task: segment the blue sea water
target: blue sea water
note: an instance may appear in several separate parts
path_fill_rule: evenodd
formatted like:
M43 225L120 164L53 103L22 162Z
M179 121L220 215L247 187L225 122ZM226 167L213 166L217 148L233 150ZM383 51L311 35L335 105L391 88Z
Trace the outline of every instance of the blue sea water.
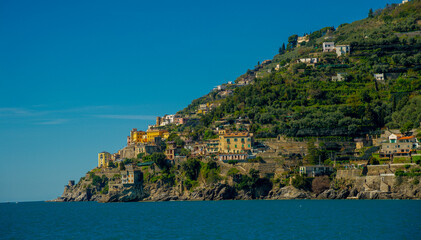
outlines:
M8 203L0 204L0 239L6 239L266 239L421 239L421 201L391 200L344 201L336 200L289 200L269 201L257 200L255 201L221 201L110 203L80 202L62 203L29 202L25 203Z

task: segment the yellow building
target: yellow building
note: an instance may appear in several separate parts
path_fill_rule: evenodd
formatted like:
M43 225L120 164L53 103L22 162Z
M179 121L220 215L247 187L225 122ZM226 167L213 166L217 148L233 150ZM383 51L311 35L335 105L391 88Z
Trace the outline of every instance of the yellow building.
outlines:
M233 133L226 133L222 135L219 136L219 152L222 153L245 153L251 150L252 149L253 139L253 135L247 132L235 132Z
M147 132L147 142L153 142L156 137L160 137L164 139L167 139L169 136L169 132L166 130L152 129L148 129Z
M136 127L135 129L134 127L130 132L130 136L128 138L128 145L136 143L146 142L146 132L142 131L137 131Z
M108 167L108 164L111 159L111 154L107 152L100 152L102 153L98 153L98 168L107 167Z

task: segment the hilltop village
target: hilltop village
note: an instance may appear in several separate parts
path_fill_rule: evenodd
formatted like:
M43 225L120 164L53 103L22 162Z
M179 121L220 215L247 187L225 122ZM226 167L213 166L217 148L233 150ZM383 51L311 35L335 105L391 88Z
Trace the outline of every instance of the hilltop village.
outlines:
M421 137L421 52L421 5L420 1L405 1L400 4L387 5L384 9L369 12L368 18L349 24L342 24L337 28L327 27L308 34L290 36L286 45L282 44L277 55L271 60L264 60L232 82L221 84L176 114L157 117L156 122L145 131L133 128L127 137L127 145L115 153L103 152L98 153L98 165L77 182L69 181L62 196L55 201L97 201L104 202L127 201L210 200L237 199L280 199L303 198L332 199L421 199L421 147L418 141Z

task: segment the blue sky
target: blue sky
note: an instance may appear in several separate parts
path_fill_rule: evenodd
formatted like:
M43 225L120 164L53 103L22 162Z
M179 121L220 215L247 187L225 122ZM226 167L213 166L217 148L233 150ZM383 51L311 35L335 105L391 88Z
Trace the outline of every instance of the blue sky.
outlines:
M192 100L206 94L215 86L228 81L233 81L259 61L272 58L289 35L307 33L328 26L335 26L365 18L370 8L377 9L394 2L378 0L330 1L194 1L35 1L1 0L0 6L0 202L46 200L60 196L69 178L77 180L97 165L97 153L104 150L114 152L123 147L130 128L146 129L148 124L153 124L156 116L174 113L188 105Z

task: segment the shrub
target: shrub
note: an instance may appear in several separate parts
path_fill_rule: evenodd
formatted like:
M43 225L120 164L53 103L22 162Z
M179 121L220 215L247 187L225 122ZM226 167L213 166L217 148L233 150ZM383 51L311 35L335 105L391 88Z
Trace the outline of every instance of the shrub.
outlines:
M379 161L377 158L371 156L369 160L369 164L372 165L379 165L380 162Z
M151 159L159 168L163 169L167 169L169 168L168 163L166 157L167 156L163 153L156 153L156 152L151 155Z
M188 159L186 162L182 163L182 167L188 179L192 180L196 180L198 178L201 167L200 161L197 159Z
M115 168L116 167L113 161L111 161L108 163L108 167L113 168Z
M406 173L402 170L398 169L400 170L396 170L395 172L395 176L406 176Z
M417 178L415 178L412 182L413 185L418 185L419 183L419 179Z
M228 176L233 176L239 173L239 170L235 168L231 168L227 173Z
M320 194L321 193L325 190L329 189L330 187L330 181L328 176L317 176L319 177L315 177L315 178L312 182L312 191L316 193L316 194Z
M308 185L307 182L303 176L298 175L296 176L292 179L292 186L293 186L298 189L307 189Z

